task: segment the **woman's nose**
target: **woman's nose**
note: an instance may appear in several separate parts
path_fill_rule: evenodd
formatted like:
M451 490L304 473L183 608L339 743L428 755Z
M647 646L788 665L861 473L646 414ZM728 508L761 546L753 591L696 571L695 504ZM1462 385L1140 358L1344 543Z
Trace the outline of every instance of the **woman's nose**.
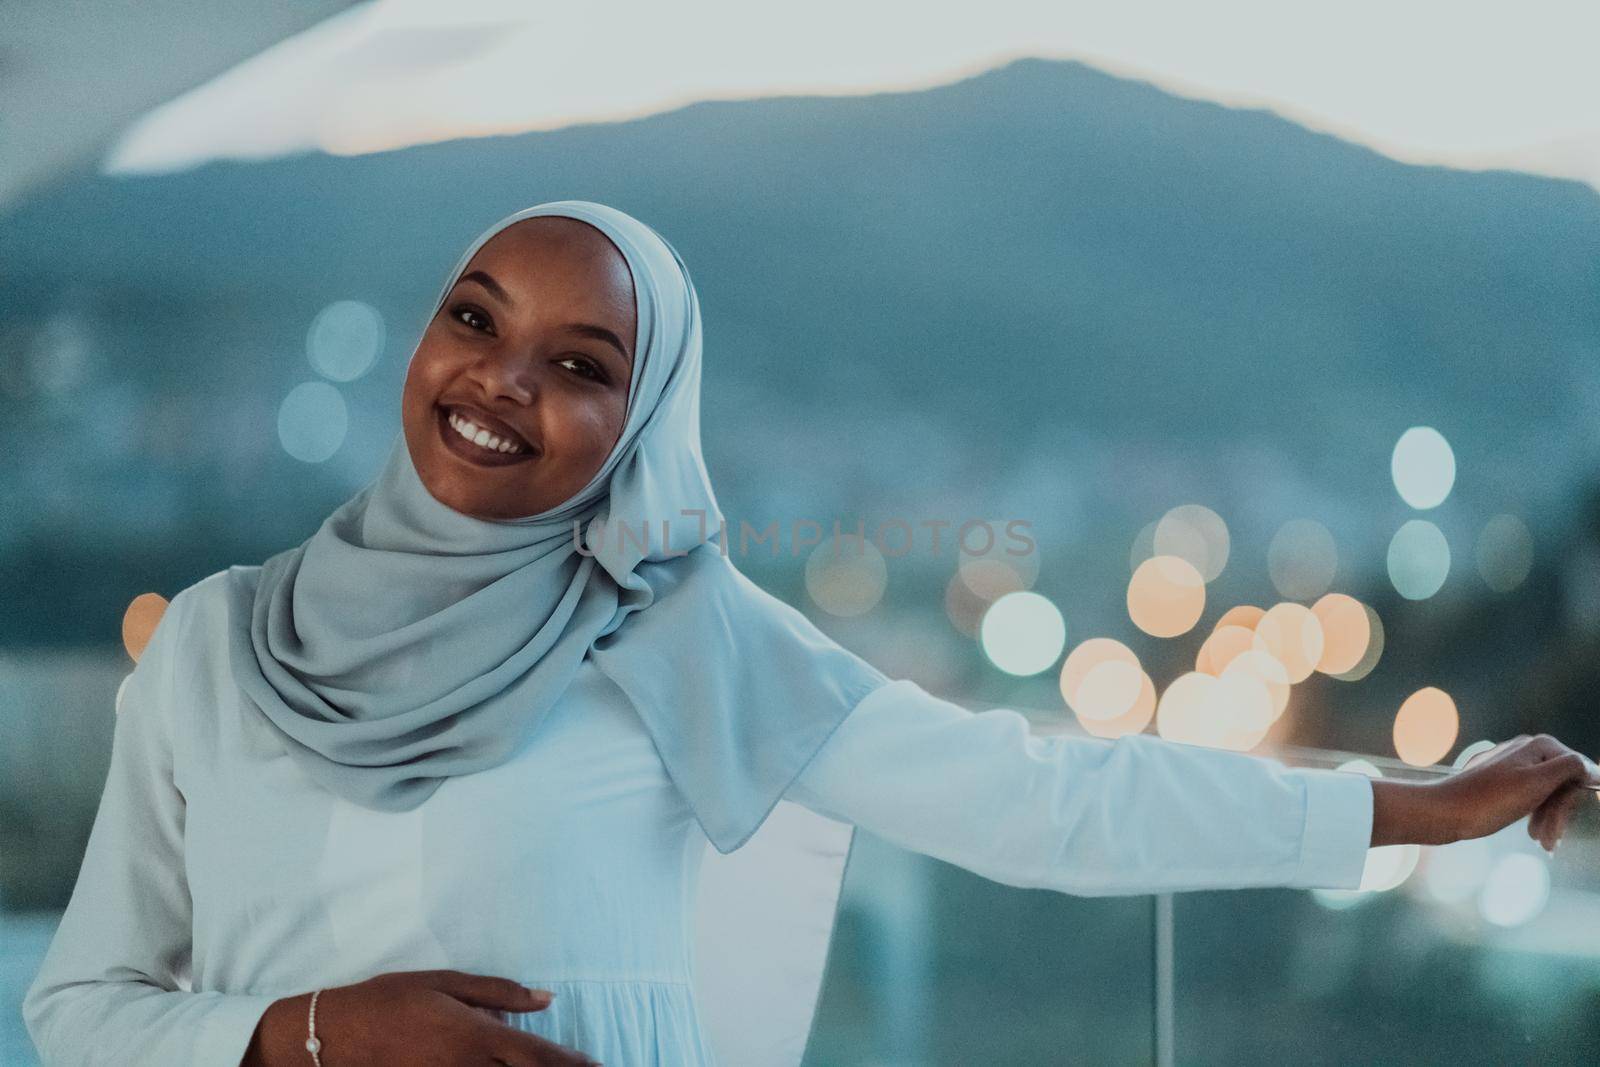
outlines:
M523 404L530 404L537 398L538 386L531 359L524 353L516 352L508 348L485 354L469 371L469 376L476 380L487 397L501 397Z

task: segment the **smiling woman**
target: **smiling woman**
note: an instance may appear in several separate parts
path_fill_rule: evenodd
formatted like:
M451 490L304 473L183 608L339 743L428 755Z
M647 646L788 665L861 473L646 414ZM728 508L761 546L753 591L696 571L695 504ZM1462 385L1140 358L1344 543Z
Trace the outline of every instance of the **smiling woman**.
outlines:
M586 223L556 215L526 219L500 231L479 249L432 319L411 360L402 401L403 430L418 473L434 497L458 511L483 519L518 518L546 511L575 495L589 483L619 439L627 414L637 330L634 283L625 257L601 231Z
M1382 782L1131 734L1116 739L1033 735L1024 716L1003 707L976 714L880 672L743 576L711 534L724 524L700 450L701 309L686 264L662 235L622 211L586 201L554 201L506 217L467 249L446 281L410 365L401 402L403 427L374 481L333 512L309 539L264 561L212 574L173 596L124 688L107 781L72 897L22 1009L45 1063L313 1065L571 1065L600 1059L616 1067L710 1067L717 1059L701 1021L693 911L707 844L724 854L745 846L785 801L1007 884L1095 896L1259 885L1356 889L1371 845L1481 837L1533 811L1532 830L1552 845L1590 768L1553 738L1523 739L1440 784ZM796 1067L832 922L791 922L811 963L792 969L748 936L723 948L753 981L767 970L789 984L766 999L739 991L738 1067ZM797 841L785 881L833 908L843 853ZM577 541L583 522L661 526L661 541ZM800 1026L773 1033L760 1000L792 999ZM726 896L781 927L771 892ZM1060 654L1060 615L1022 625L1056 632L1039 662Z

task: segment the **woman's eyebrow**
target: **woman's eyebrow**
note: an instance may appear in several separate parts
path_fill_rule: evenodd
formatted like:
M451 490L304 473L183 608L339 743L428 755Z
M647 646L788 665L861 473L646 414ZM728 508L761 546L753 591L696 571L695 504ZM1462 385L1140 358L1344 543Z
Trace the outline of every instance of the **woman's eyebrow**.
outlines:
M575 323L564 327L570 331L586 337L604 342L615 348L625 361L631 364L631 357L617 334L611 330L601 326L585 323ZM475 270L462 275L460 282L472 281L480 285L506 304L514 303L505 289L489 274L481 270Z

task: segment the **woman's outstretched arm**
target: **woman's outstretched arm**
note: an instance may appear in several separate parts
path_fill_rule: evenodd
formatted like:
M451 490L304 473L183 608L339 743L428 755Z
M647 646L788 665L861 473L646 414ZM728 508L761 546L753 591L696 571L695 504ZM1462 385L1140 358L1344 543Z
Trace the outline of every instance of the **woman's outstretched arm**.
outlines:
M115 723L110 768L72 897L22 1006L23 1019L45 1065L186 1064L231 1067L239 1063L259 1019L276 997L183 991L178 976L188 970L191 945L191 903L183 859L184 799L174 784L169 710L165 704L183 596L181 592L166 612L126 684Z
M853 823L900 846L948 861L998 882L1092 896L1271 886L1350 889L1358 886L1369 845L1404 842L1437 843L1487 833L1535 810L1540 799L1566 795L1557 768L1501 768L1499 782L1486 781L1487 766L1426 786L1372 781L1357 772L1290 768L1276 760L1133 735L1110 741L1086 737L1035 735L1024 717L1008 708L974 713L902 679L872 692L850 715L789 790L787 797L825 815Z

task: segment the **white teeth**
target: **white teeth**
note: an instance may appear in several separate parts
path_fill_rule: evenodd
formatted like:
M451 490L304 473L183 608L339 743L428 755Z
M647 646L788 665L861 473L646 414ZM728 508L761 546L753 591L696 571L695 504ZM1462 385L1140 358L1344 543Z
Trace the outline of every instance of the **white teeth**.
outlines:
M465 438L480 446L504 453L519 453L524 450L518 443L502 439L451 411L447 417L448 424Z

